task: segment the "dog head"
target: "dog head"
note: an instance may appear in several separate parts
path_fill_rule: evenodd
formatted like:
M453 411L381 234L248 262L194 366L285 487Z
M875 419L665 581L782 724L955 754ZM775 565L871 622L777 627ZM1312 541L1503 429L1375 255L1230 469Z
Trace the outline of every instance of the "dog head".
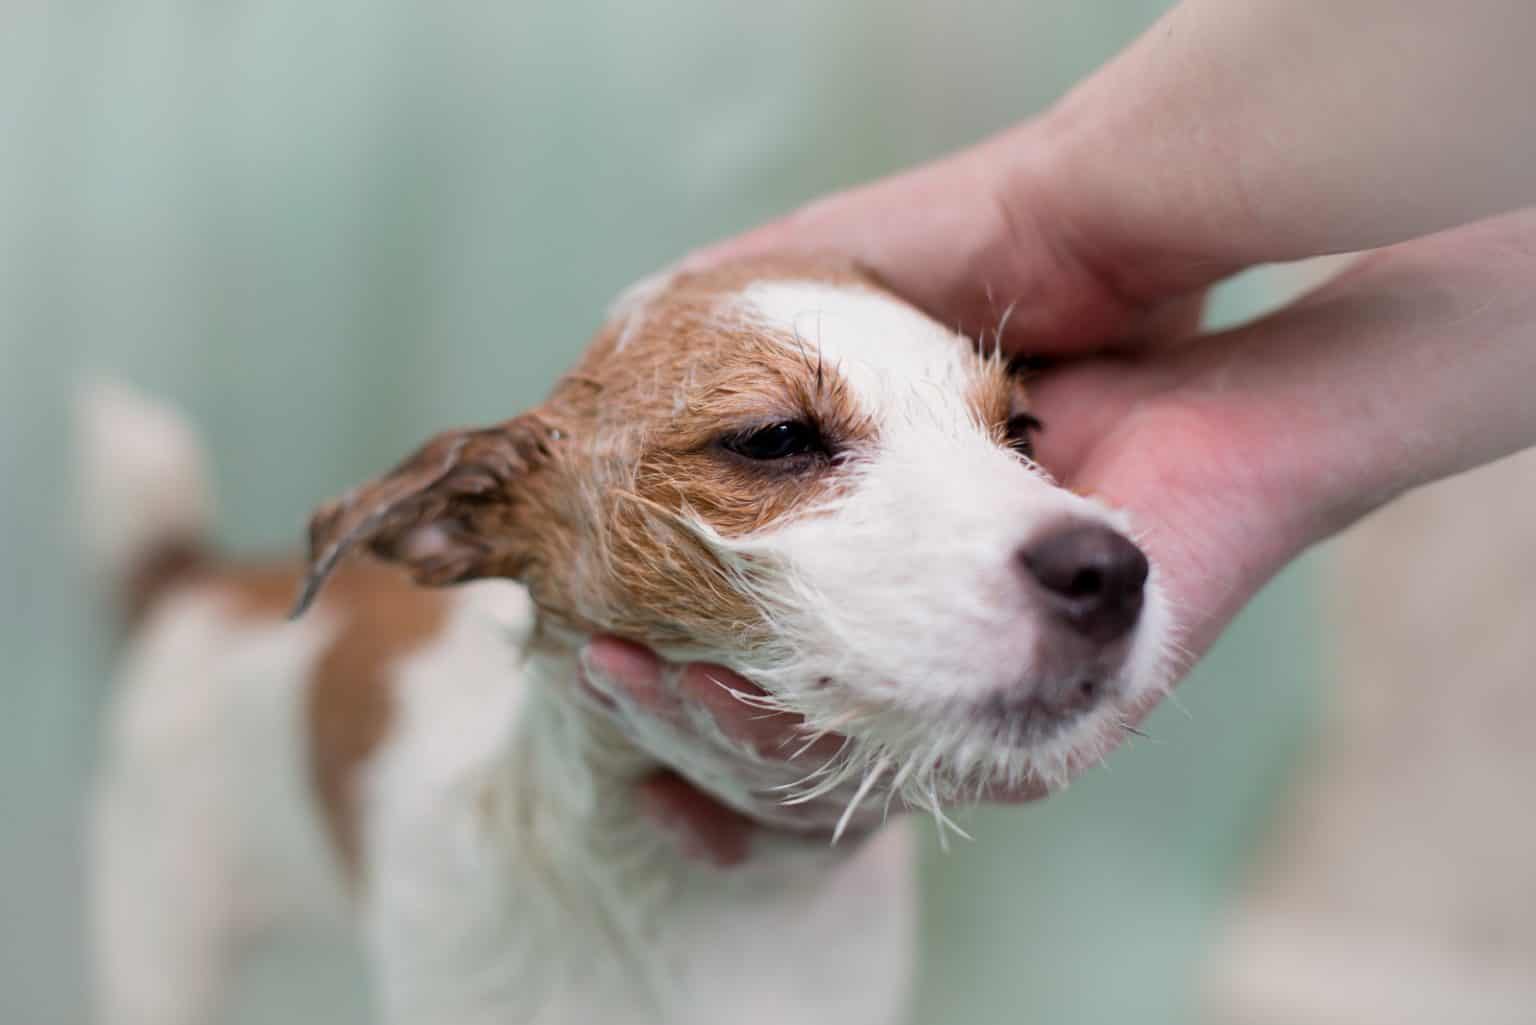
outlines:
M1052 776L1119 727L1124 708L1157 682L1169 625L1155 576L1119 514L1056 485L1031 457L1032 418L1021 382L1003 359L985 354L847 265L761 262L659 278L626 295L582 359L539 408L493 427L440 434L391 472L320 510L312 521L310 595L341 556L357 547L407 567L421 584L438 585L486 577L517 578L530 588L546 634L573 640L598 631L632 638L674 658L722 662L761 684L769 706L801 714L811 731L833 730L850 738L839 758L807 786L814 791L882 778L906 801L934 808L976 788Z

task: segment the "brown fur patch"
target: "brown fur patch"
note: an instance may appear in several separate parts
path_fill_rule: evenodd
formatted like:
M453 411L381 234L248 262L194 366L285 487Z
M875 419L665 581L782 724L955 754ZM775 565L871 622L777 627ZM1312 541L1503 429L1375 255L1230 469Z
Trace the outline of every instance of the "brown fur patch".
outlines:
M118 612L122 632L129 633L139 627L152 608L169 593L204 576L210 568L210 554L201 542L194 539L183 539L155 546L135 565L123 583L118 599Z
M414 586L400 572L371 562L355 562L335 573L322 605L340 624L318 660L306 690L306 724L310 776L342 867L355 879L360 869L360 819L356 790L358 773L387 733L392 717L391 669L402 659L434 638L444 623L448 601L443 594ZM236 614L248 619L277 620L285 617L304 574L299 564L252 564L221 568L206 580L217 592L231 599Z
M996 441L1000 444L1007 444L1006 426L1010 418L1029 411L1028 393L1020 377L999 367L994 370L978 377L968 400L976 415L978 423L989 426Z
M310 519L309 563L296 608L301 614L342 559L358 548L409 568L418 583L437 586L490 576L519 577L527 557L529 531L521 528L522 484L549 459L548 440L559 433L529 414L483 429L450 430L438 434L388 473L319 508Z
M565 518L582 536L567 543L590 554L577 580L530 582L541 609L574 612L568 619L580 629L597 628L653 644L735 648L766 630L761 611L679 519L696 518L726 538L746 536L809 510L840 492L855 461L873 446L876 431L843 381L813 350L742 319L726 302L754 280L825 280L862 288L874 287L852 267L820 261L770 261L679 277L643 309L605 328L573 371L562 380L538 414L573 439L566 474L535 482L535 487L572 487L573 480L597 483L584 506ZM722 439L789 420L814 423L834 457L787 467L748 461L721 447Z

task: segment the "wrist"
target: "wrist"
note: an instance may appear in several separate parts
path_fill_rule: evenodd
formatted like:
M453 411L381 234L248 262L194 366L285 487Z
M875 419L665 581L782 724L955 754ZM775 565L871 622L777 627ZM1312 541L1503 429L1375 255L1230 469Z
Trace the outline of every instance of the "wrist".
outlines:
M1193 376L1208 399L1253 426L1243 445L1265 469L1267 500L1280 504L1303 546L1338 532L1406 491L1536 445L1536 408L1527 397L1536 373L1536 210L1507 216L1372 253L1312 294L1267 319L1208 339L1184 357L1201 369Z
M1127 309L1145 311L1172 298L1199 292L1256 262L1233 244L1244 233L1211 183L1183 173L1170 182L1169 169L1188 165L1199 144L1187 140L1173 147L1113 111L1114 90L1092 81L1063 98L1029 127L1033 140L1028 157L1013 170L1031 191L1059 251Z
M1235 267L1208 268L1200 273L1152 276L1143 272L1140 253L1150 248L1131 244L1113 234L1094 192L1083 188L1073 162L1075 148L1083 144L1067 119L1054 111L1013 127L946 161L941 172L948 183L962 182L968 218L951 218L969 230L960 259L949 261L961 277L949 286L950 295L974 293L966 303L941 302L930 308L982 338L1005 324L1007 348L1035 355L1078 355L1142 338L1185 333L1195 326L1190 315L1200 294L1203 287ZM985 311L981 318L950 315L962 307Z

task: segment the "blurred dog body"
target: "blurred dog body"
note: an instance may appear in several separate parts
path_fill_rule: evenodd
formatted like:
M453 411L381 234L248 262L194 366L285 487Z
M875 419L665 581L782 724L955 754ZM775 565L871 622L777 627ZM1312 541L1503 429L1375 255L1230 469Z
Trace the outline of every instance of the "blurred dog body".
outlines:
M436 1025L710 1023L893 1024L905 1006L914 947L913 866L906 828L883 817L890 803L934 813L981 789L1061 776L1119 728L1122 710L1159 684L1169 625L1153 572L1114 513L1054 485L1031 460L1023 390L1009 369L845 267L771 263L655 279L624 297L582 361L540 408L490 428L443 433L397 467L316 513L308 564L241 564L215 555L205 536L211 509L195 438L173 414L110 387L89 402L86 478L92 549L125 614L125 642L97 808L94 859L102 1019L114 1025L193 1025L214 1020L231 953L241 935L300 913L351 915L362 925L383 1020ZM701 716L682 725L580 686L579 643L593 633L620 633L674 657L722 662L762 683L764 708L803 717L807 741L833 731L849 739L813 769L733 742ZM761 832L747 863L725 871L698 862L634 806L633 784L660 766L674 769L722 802L783 830ZM308 615L290 623L289 604L301 591Z

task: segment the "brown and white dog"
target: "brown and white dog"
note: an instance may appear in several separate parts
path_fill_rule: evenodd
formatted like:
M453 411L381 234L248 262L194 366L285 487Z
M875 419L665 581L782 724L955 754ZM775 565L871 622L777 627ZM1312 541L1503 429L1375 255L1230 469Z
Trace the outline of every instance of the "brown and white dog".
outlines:
M451 431L314 515L308 565L244 565L214 558L204 541L209 505L195 440L174 415L111 389L91 403L90 502L99 559L117 581L131 624L99 798L94 860L104 1021L117 1025L192 1025L212 1019L232 939L291 912L331 909L356 916L371 955L381 1018L413 1025L704 1023L874 1025L900 1019L912 968L913 868L903 824L880 825L891 803L933 813L991 786L1062 777L1069 760L1099 751L1129 705L1159 683L1169 631L1167 609L1121 515L1056 486L1031 458L1025 393L1008 367L845 266L797 259L667 275L630 290L580 362L540 407L487 429ZM636 639L672 658L721 662L761 684L765 706L803 715L807 732L848 738L816 772L736 745L703 717L685 729L579 687L578 646L598 631ZM693 862L634 808L633 781L668 765L731 806L766 822L782 821L785 801L838 799L812 840L766 832L746 864L725 872ZM300 592L309 614L290 622L289 605ZM859 839L825 843L852 823Z

